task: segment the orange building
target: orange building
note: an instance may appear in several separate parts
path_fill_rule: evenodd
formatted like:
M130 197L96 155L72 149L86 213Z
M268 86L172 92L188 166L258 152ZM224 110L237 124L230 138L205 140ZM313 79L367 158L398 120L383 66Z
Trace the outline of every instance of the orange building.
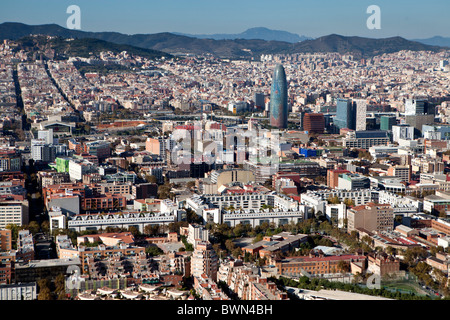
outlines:
M97 211L120 210L126 208L126 197L119 194L107 194L94 197L85 198L81 200L82 209L86 211Z
M74 150L76 154L81 154L83 151L83 146L80 142L75 140L76 139L69 139L68 142L68 146L70 150Z
M10 251L12 248L12 231L8 229L1 229L0 232L0 251Z
M328 256L318 255L320 256L311 255L309 256L291 257L274 261L278 271L278 275L295 276L301 277L306 272L312 275L319 275L337 273L344 271L351 272L351 263L365 263L366 257L362 255L342 255Z
M349 171L342 169L336 169L334 170L327 170L327 186L333 189L338 187L338 181L339 175L345 173L349 173Z
M325 124L324 115L321 113L307 113L304 115L303 124L303 129L309 133L324 133Z
M151 153L156 155L163 156L163 143L161 139L150 138L149 136L146 141L146 148L145 150Z

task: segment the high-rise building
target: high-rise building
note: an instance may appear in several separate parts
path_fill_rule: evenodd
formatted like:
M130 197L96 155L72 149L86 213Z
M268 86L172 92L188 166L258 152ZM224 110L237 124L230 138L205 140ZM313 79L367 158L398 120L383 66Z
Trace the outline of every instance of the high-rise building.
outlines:
M262 93L258 92L254 94L255 106L258 109L264 109L265 103L265 97L264 93Z
M195 277L199 277L204 274L212 279L216 281L217 277L218 265L218 257L211 244L209 241L202 241L197 243L194 251L191 258L191 275Z
M51 162L55 161L56 155L56 148L54 145L48 144L42 139L32 139L31 144L31 151L32 159L36 161Z
M11 150L7 149L9 150L0 150L0 170L4 172L9 171L20 171L21 169L22 163L22 159L20 154L15 150Z
M323 133L324 131L325 124L324 115L321 113L307 113L304 115L303 124L303 129L309 133L313 132L316 133Z
M288 106L287 83L286 76L284 68L280 63L275 68L273 75L272 81L270 101L270 125L282 129L287 128L288 116Z
M54 129L50 129L46 130L39 130L38 133L38 139L42 139L48 144L52 144L54 143L53 130Z
M353 207L347 210L347 217L348 225L347 230L349 233L354 230L361 228L365 229L371 232L378 231L376 232L388 231L392 231L394 224L394 218L393 209L390 204L386 204L366 203L368 204Z
M336 115L334 123L337 128L340 129L346 128L355 130L356 114L355 105L350 99L346 99L338 98L336 101L337 106L336 111Z
M395 116L381 116L380 119L380 130L386 131L391 130L392 130L392 127L397 124L397 121Z
M362 99L357 99L353 101L356 105L356 113L355 130L358 131L362 131L366 130L366 126L367 108L367 104L366 100Z
M405 115L407 116L411 115L430 114L435 114L435 108L434 104L431 103L426 100L422 99L407 99L405 102Z
M14 224L19 226L23 225L28 224L29 220L29 207L28 200L2 200L0 203L0 228L6 228L7 225Z
M1 229L0 227L0 251L10 251L12 248L12 231L9 229Z

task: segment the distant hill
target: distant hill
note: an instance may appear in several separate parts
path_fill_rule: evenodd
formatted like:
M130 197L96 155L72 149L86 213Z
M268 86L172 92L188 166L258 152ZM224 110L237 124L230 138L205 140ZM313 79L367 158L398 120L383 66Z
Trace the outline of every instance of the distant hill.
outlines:
M437 46L433 46L408 40L401 37L395 37L376 39L353 36L349 37L340 35L333 34L331 35L325 36L312 40L307 40L294 45L292 49L293 52L337 52L343 54L349 53L361 57L369 57L386 53L391 53L404 50L421 51L430 51L437 52L443 50L444 48Z
M418 42L429 45L446 47L450 47L450 37L435 36L435 37L428 38L424 39L417 39L411 40Z
M303 36L285 31L276 30L272 30L264 27L254 27L256 28L251 28L241 33L235 34L192 34L174 33L174 34L187 36L202 39L227 40L243 39L250 40L254 40L256 39L268 41L281 41L285 42L294 43L312 39L311 37Z
M0 39L17 39L32 34L41 34L80 39L87 38L97 39L122 45L130 45L136 47L155 50L173 54L185 53L196 54L209 53L224 58L257 58L262 54L277 54L327 52L337 52L342 54L351 53L357 57L369 57L380 54L406 50L421 51L419 50L436 51L443 50L443 47L428 45L398 37L394 37L382 39L377 39L358 37L348 37L334 34L318 38L294 43L283 41L270 41L258 39L226 39L222 40L202 39L171 33L142 34L128 35L115 32L88 32L77 30L70 30L54 24L35 26L31 26L19 23L2 23L0 27Z
M116 54L125 51L129 53L150 59L154 59L164 57L170 58L172 56L167 53L155 50L114 43L98 39L87 38L77 39L67 39L60 36L49 39L46 36L42 35L40 36L26 36L19 39L15 40L18 44L16 50L24 49L28 52L48 52L48 50L54 50L56 57L70 57L68 56L89 57L92 55L98 56L103 51L110 51Z

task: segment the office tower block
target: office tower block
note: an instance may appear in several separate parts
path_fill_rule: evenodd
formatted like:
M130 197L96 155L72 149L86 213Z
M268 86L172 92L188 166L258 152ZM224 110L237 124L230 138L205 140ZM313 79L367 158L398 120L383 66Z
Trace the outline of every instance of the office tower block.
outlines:
M346 99L338 98L336 104L337 104L335 121L334 123L337 128L340 129L346 128L355 130L356 115L355 104L350 99Z
M287 128L288 116L287 86L287 82L284 67L279 63L275 68L273 75L272 81L270 103L270 125L282 129Z
M428 115L435 114L435 108L434 104L431 103L426 100L422 99L407 99L405 102L405 114L406 116L415 115L421 115L426 114Z
M395 116L381 116L380 119L380 130L386 131L391 130L392 130L392 127L397 124L397 121Z
M265 103L265 97L264 93L255 93L254 97L255 103L255 107L258 109L264 109Z
M353 101L356 105L356 115L355 130L358 131L365 131L366 129L366 124L367 108L367 104L366 100L362 99L357 99Z
M304 118L303 129L309 133L323 133L324 131L325 124L324 115L321 113L305 113Z

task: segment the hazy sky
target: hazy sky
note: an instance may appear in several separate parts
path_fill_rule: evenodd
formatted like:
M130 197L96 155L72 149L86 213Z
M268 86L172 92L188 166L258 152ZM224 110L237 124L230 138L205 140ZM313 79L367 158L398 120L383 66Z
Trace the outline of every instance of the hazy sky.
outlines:
M361 36L377 38L400 36L410 39L431 37L437 35L450 37L450 0L303 0L157 0L27 0L0 0L0 22L20 22L28 24L40 24L55 23L65 27L67 18L71 15L65 12L69 5L78 5L81 10L81 31L113 31L130 34L142 33L175 32L198 34L227 33L239 33L251 27L265 27L277 30L282 30L313 37L317 37L334 33L349 36ZM366 22L370 15L366 11L369 5L378 5L381 10L381 30L368 30Z

